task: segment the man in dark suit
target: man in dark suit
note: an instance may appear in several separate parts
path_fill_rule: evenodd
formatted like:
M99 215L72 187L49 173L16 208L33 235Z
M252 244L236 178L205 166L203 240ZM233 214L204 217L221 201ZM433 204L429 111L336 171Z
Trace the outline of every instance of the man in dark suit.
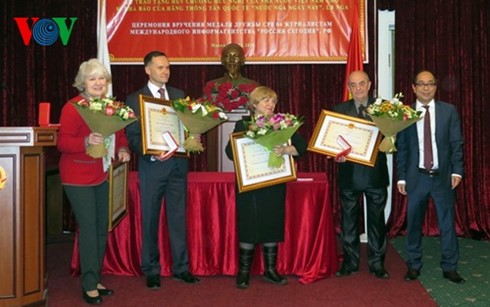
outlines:
M428 201L431 196L437 212L440 234L442 255L441 264L444 278L456 283L462 283L466 281L457 273L457 263L459 255L459 250L454 220L455 188L460 184L463 174L463 142L460 119L455 107L450 104L434 99L437 88L437 78L429 71L421 71L415 78L412 87L417 99L414 108L423 112L425 118L399 133L397 137L397 161L398 189L400 193L407 196L407 234L406 245L408 270L405 276L406 281L415 280L419 275L423 264L421 242L423 221ZM426 133L424 125L426 117L428 120Z
M358 227L358 223L361 200L364 195L367 202L368 263L370 272L379 278L389 278L389 274L384 267L384 261L386 250L386 235L384 211L387 200L387 188L389 184L389 179L386 156L383 152L379 152L374 167L367 166L352 162L346 162L345 158L338 159L338 182L342 207L341 230L344 260L341 268L337 271L336 276L343 277L359 271L360 243ZM348 86L353 99L335 106L334 111L346 115L365 118L364 108L373 103L375 99L368 97L371 81L366 73L362 71L354 71L349 75Z
M160 277L161 265L159 261L158 236L160 213L163 197L165 197L165 205L172 258L172 271L174 279L180 280L192 284L198 283L199 279L193 276L189 271L189 263L186 239L186 210L188 159L183 157L164 157L164 153L157 155L144 155L142 151L141 123L135 123L127 127L126 132L131 150L138 154L138 174L140 182L140 186L142 213L142 270L146 277L146 286L151 289L160 289ZM147 85L127 97L126 102L135 112L140 117L139 95L152 96L163 99L172 100L185 97L183 90L166 85L170 75L170 62L166 55L159 51L152 51L144 57L145 72L150 77Z

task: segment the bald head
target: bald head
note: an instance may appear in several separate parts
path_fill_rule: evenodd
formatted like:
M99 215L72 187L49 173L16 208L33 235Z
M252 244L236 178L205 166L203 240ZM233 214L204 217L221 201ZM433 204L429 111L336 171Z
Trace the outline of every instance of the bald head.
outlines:
M348 87L351 94L354 100L360 103L364 103L367 101L369 92L371 86L371 82L368 75L363 71L354 71L349 74L348 80Z

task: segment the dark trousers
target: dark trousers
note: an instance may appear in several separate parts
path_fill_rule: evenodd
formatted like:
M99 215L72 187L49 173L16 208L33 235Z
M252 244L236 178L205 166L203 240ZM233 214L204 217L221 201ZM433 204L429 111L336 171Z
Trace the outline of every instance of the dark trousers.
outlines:
M109 200L108 196L109 188L106 180L102 184L94 186L73 186L65 185L64 188L73 210L78 227L79 233L78 237L80 261L82 288L85 291L95 290L97 285L100 281L100 271L102 267L107 242L108 224L108 206Z
M459 249L455 227L455 214L454 210L455 192L450 187L445 185L444 180L439 176L432 177L424 174L419 174L417 189L408 191L406 248L407 252L407 264L410 268L419 270L423 267L422 258L422 227L429 198L432 197L436 210L440 232L441 250L442 255L440 264L443 271L456 271L459 257Z
M170 160L165 162L146 163L140 163L139 168L142 214L142 271L146 276L153 275L160 275L161 269L159 247L159 224L163 197L165 200L165 206L172 261L172 274L178 274L189 270L188 263L189 263L186 239L186 212L187 190L187 168L177 163L173 164ZM158 163L167 163L166 167L162 167L158 168Z
M387 199L387 188L369 188L362 191L347 189L341 189L340 194L342 207L341 228L341 233L343 244L344 261L343 265L352 270L357 270L359 267L360 249L359 230L358 231L360 206L363 203L359 200L363 195L366 197L367 217L368 251L368 260L369 268L374 269L378 269L384 265L384 259L386 251L386 232L384 212Z

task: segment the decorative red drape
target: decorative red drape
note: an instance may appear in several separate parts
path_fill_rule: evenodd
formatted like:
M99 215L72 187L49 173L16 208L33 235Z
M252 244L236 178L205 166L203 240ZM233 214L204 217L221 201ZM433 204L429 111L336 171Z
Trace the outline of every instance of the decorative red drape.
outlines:
M326 191L328 184L324 173L301 173L298 177L308 181L287 182L285 229L285 241L279 244L278 261L278 270L284 274L300 276L300 283L307 284L321 278L331 276L336 272L338 261L334 227L332 217L330 199ZM187 198L187 233L190 271L197 275L236 275L238 267L238 246L236 228L235 197L235 173L197 172L191 173L189 175L189 192ZM109 236L102 272L119 275L142 275L140 266L141 244L141 213L139 183L137 172L131 172L129 182L129 196L128 214L115 228ZM160 220L160 237L159 241L160 259L162 265L161 276L171 276L171 259L165 210L162 210ZM251 272L257 274L264 270L259 247ZM79 266L78 249L75 243L72 261L72 275L78 274Z
M395 91L402 91L406 96L405 100L408 104L414 100L410 86L415 72L423 68L432 70L439 77L438 98L455 104L462 117L465 146L464 158L466 171L462 186L457 189L457 217L458 233L468 237L490 239L490 157L489 153L490 137L486 130L490 110L487 106L490 96L490 87L485 85L489 79L490 55L490 7L487 0L443 0L433 1L417 0L407 1L380 0L368 2L369 64L363 65L373 81L373 88L377 87L376 64L377 27L375 9L396 9ZM38 103L42 101L51 102L51 122L58 122L62 105L76 94L76 89L71 86L79 65L83 61L96 56L96 23L97 1L38 0L34 6L30 0L9 0L0 2L0 34L4 42L0 59L0 71L2 75L2 90L0 96L0 126L28 126L37 124ZM279 97L278 110L303 115L306 121L299 132L306 137L310 137L322 108L330 108L341 101L345 69L345 64L302 64L272 65L245 65L243 75L276 89ZM51 46L41 46L34 43L25 47L13 17L29 17L50 18L54 16L77 17L76 25L68 44L64 47L59 41ZM200 96L204 82L223 75L223 68L218 65L172 65L171 84L183 89L192 97ZM329 192L333 202L334 221L337 226L340 219L336 182L336 165L323 156L311 153L302 158L298 164L299 171L312 172L326 172L330 181ZM141 65L112 66L114 94L120 99L144 85L147 78ZM390 236L405 234L405 199L394 190L391 218L389 222ZM423 234L437 235L437 223L434 210L430 207ZM206 155L196 155L191 158L191 170L206 170ZM56 153L49 156L49 163L56 164ZM173 50L163 50L171 55Z

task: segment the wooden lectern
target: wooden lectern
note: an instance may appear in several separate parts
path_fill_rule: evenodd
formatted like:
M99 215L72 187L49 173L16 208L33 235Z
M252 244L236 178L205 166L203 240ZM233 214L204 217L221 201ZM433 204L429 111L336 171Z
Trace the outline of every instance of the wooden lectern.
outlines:
M46 305L46 286L47 278L45 270L45 225L44 221L45 207L45 167L43 146L55 146L57 141L57 127L0 127L0 275L0 306Z

